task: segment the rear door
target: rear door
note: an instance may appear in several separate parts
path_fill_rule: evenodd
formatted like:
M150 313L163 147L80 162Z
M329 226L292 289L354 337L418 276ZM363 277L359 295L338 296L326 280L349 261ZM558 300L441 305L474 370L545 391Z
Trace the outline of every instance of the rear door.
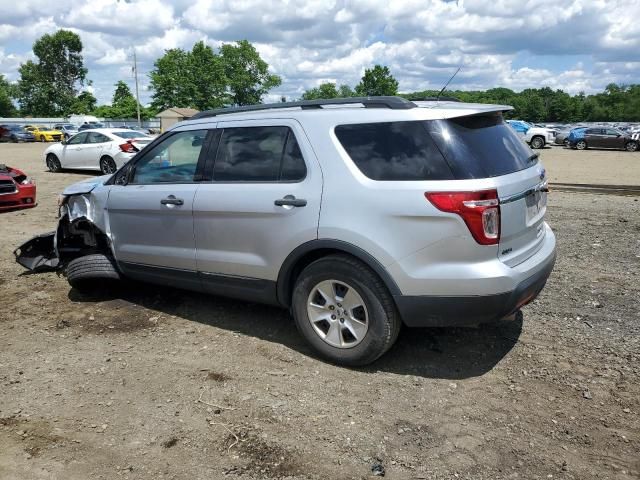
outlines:
M615 129L606 128L608 129L604 129L603 143L603 147L607 148L611 148L620 149L624 148L624 142L625 138L621 132Z
M592 128L587 130L586 130L584 139L589 147L598 148L602 148L604 145L603 137L604 135L604 129L598 128Z
M220 286L220 278L229 279L221 284L230 287L231 279L256 283L261 289L260 281L275 282L281 265L292 250L303 243L317 238L318 223L322 190L322 172L302 128L295 120L280 120L218 122L217 140L218 144L215 161L207 165L206 175L209 181L202 184L197 193L194 203L194 219L198 270L202 272L203 284L208 291L216 292ZM233 294L227 287L226 294Z
M185 282L184 287L197 287L194 232L193 227L193 202L198 185L197 171L199 162L204 162L204 145L208 130L192 129L173 132L143 155L133 164L128 185L112 185L108 201L108 211L110 227L116 258L126 272L135 276L149 276L166 279L170 283Z

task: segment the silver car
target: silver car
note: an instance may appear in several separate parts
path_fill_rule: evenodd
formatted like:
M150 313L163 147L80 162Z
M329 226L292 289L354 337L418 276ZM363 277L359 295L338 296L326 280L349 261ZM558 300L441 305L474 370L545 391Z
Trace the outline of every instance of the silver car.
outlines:
M555 262L555 236L545 221L547 182L544 169L535 155L504 122L501 114L512 107L439 101L411 102L393 96L332 100L320 100L224 109L201 113L164 133L113 175L82 182L66 189L61 198L58 232L34 238L16 250L17 261L31 270L62 269L72 287L82 289L124 277L290 308L300 333L325 359L344 365L362 365L374 361L392 347L401 327L468 326L511 317L540 293Z

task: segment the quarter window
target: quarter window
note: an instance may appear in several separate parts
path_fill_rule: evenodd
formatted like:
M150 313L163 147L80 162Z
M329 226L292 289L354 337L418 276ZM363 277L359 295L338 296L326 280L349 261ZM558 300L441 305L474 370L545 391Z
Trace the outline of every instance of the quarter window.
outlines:
M206 129L193 131L180 132L170 136L147 152L141 160L136 163L131 184L174 183L193 183L200 153L207 133Z
M222 131L214 167L214 181L263 182L294 181L303 179L306 174L306 167L299 146L291 129L284 126L266 126L258 127L226 128Z
M392 181L411 180L431 180L452 179L453 175L444 158L428 134L422 122L390 122L388 123L377 123L342 125L335 127L335 133L338 139L357 167L368 177L374 180Z

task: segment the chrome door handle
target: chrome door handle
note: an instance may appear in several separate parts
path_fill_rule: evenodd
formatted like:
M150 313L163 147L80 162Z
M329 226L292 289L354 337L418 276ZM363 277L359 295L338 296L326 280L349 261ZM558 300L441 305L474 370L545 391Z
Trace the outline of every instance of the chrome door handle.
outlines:
M183 199L176 198L174 195L170 195L166 198L161 200L160 203L163 205L176 205L180 206L184 204L184 203Z

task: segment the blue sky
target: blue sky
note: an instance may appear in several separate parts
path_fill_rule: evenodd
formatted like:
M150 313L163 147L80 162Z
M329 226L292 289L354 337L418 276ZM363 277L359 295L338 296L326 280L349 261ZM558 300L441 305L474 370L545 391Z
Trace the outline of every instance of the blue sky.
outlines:
M168 48L190 48L197 40L203 40L215 47L239 39L247 39L255 45L272 70L283 78L282 86L271 92L270 99L297 98L307 89L326 81L355 85L365 69L377 63L387 65L398 80L401 91L439 89L461 64L462 69L450 87L460 89L483 89L502 86L518 90L545 86L562 89L571 93L600 91L609 83L640 83L640 2L627 0L460 0L286 0L57 0L53 10L51 0L24 0L3 11L0 22L0 74L17 81L19 64L32 58L31 45L40 36L63 27L77 32L83 41L85 61L92 84L89 88L102 103L109 103L117 80L124 80L132 86L131 61L134 47L138 55L143 104L150 100L147 74L153 67L153 62Z

